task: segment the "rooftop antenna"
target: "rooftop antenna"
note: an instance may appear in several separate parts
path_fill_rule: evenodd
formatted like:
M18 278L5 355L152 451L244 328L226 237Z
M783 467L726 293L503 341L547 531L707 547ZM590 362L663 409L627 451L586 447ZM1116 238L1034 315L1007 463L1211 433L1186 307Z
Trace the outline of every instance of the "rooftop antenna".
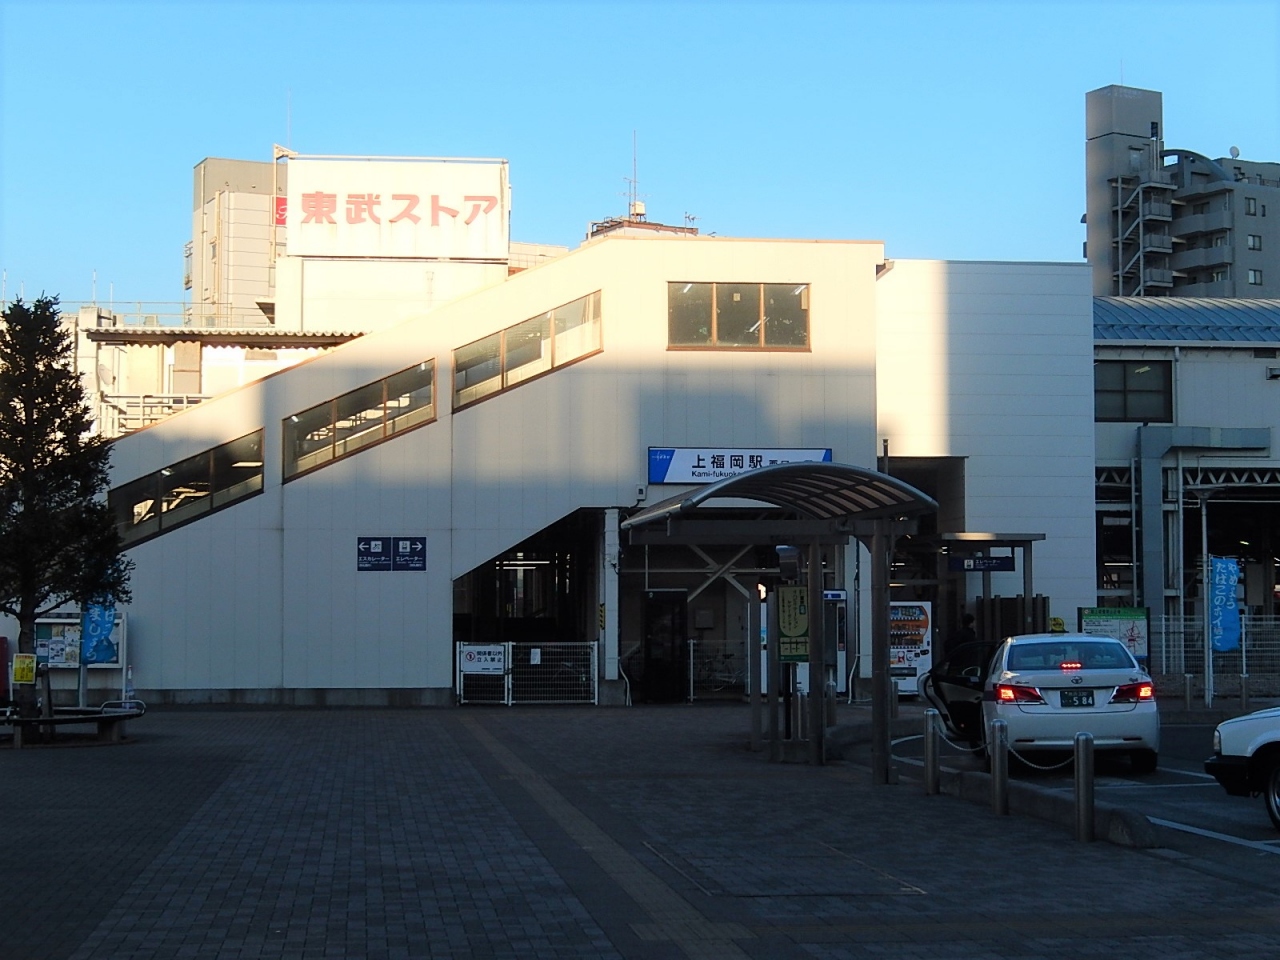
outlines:
M639 199L638 186L638 157L636 132L633 128L633 169L631 178L623 178L629 183L628 206L628 218L642 221L646 219L645 203Z
M1230 156L1233 160L1238 159L1240 155L1240 151L1238 147L1233 145L1230 148L1229 152Z
M687 227L692 227L695 222L700 218L686 211L684 214L684 225Z

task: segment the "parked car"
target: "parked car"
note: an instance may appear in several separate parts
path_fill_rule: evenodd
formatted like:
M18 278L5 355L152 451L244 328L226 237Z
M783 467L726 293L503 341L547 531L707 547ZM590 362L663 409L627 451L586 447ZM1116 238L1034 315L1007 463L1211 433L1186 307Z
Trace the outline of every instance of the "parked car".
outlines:
M1274 826L1280 831L1280 707L1272 707L1225 721L1216 727L1213 737L1214 755L1204 762L1205 771L1215 778L1231 796L1255 796L1262 794L1267 812Z
M1093 734L1095 751L1126 752L1136 773L1153 773L1158 765L1160 730L1154 684L1123 643L1114 638L1080 634L1050 633L1010 637L984 652L981 644L962 644L928 675L924 695L942 713L953 732L975 744L986 742L985 734L994 718L1006 721L1009 747L1019 754L1071 751L1078 731Z

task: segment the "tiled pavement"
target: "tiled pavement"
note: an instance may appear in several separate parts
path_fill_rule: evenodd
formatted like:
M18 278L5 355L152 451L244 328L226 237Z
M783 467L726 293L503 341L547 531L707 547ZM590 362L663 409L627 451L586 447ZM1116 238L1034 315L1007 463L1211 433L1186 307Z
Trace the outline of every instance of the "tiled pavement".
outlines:
M949 797L926 797L916 784L874 788L859 765L772 765L744 749L749 717L740 705L658 707L368 711L152 712L133 726L126 746L0 750L0 957L4 960L169 960L173 958L781 958L929 957L934 958L1274 958L1280 955L1280 895L1275 884L1206 874L1157 852L1075 842L1059 827L1021 818L1003 818Z

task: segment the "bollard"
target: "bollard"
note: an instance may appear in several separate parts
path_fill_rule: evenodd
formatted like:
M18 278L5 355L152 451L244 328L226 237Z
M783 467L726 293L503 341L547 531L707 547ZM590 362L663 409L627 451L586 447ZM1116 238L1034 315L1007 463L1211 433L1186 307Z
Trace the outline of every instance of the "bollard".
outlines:
M1249 695L1249 678L1248 674L1240 674L1241 696L1241 712L1246 713L1250 712Z
M1089 842L1094 839L1095 808L1094 803L1094 738L1089 732L1080 732L1075 735L1074 746L1076 825L1076 837L1078 841Z
M825 710L825 722L827 727L830 728L837 725L837 703L838 695L834 679L828 680L824 690Z
M899 716L899 686L897 680L893 680L892 683L891 695L889 707L889 713L890 719L896 720Z
M925 794L931 796L940 793L939 784L940 780L939 759L939 726L940 714L935 708L929 708L924 711L924 774Z
M993 812L999 815L1007 815L1009 811L1008 796L1008 753L1007 722L1001 719L995 719L990 723L989 740L991 747L991 798Z
M1192 710L1193 694L1193 675L1189 673L1184 675L1184 709L1188 712Z

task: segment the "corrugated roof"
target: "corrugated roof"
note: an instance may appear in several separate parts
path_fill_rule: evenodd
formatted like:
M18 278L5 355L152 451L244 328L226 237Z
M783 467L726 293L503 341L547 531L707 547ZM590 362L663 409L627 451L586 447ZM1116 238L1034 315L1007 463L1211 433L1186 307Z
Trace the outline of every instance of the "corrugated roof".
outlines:
M1094 297L1094 335L1098 341L1159 341L1233 343L1280 343L1280 299L1185 298L1181 297Z

